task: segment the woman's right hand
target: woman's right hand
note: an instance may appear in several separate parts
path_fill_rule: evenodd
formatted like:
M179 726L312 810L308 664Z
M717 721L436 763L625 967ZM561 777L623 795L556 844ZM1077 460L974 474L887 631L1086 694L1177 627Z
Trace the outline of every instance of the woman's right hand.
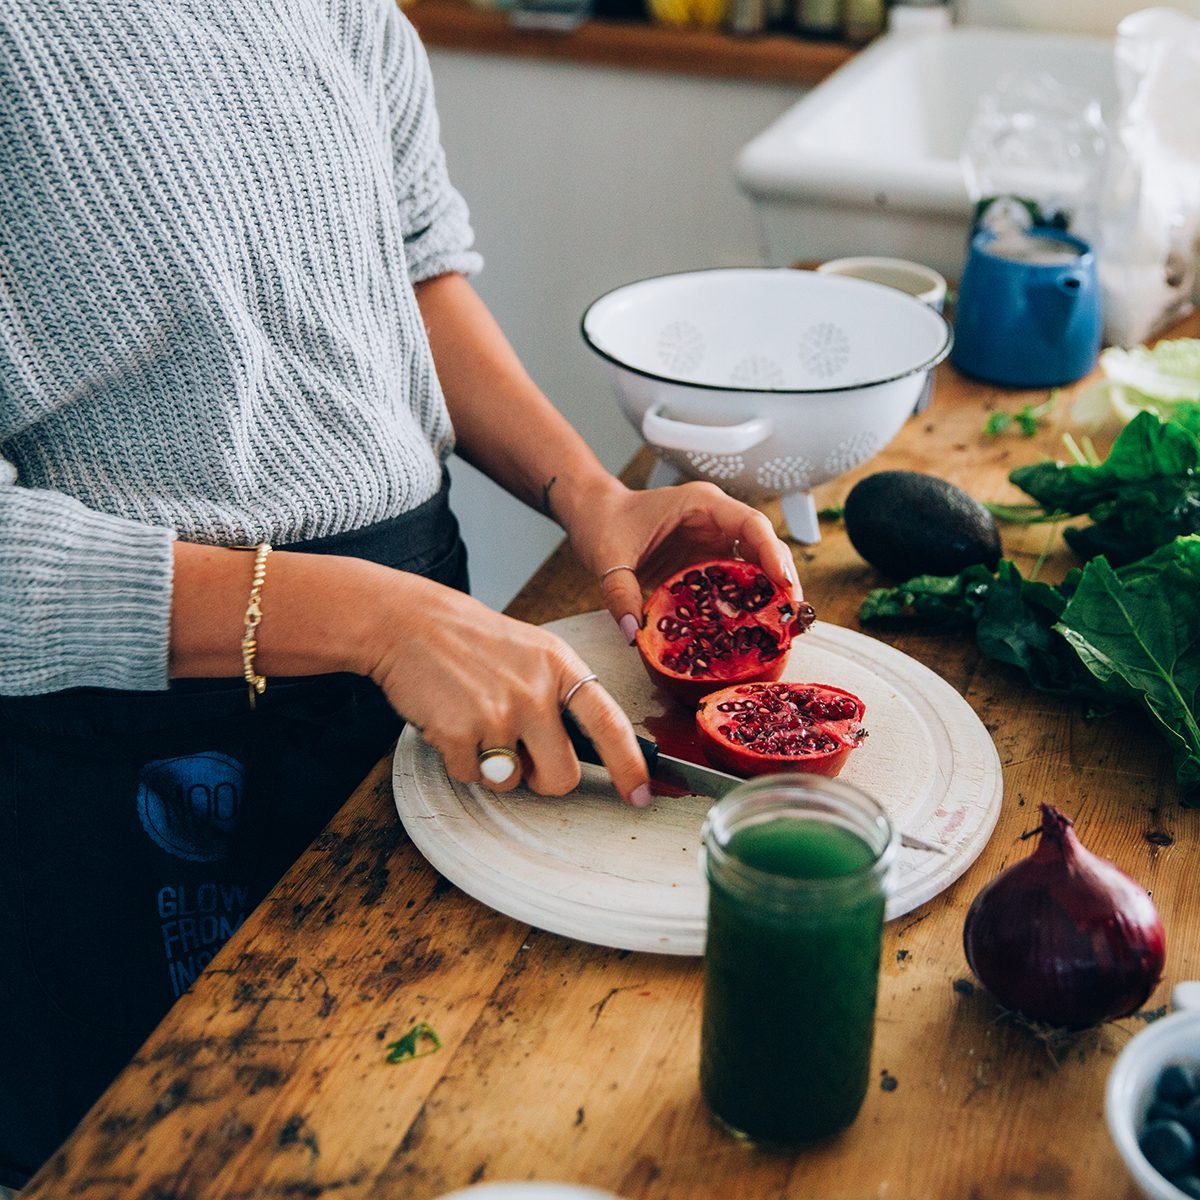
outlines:
M569 645L549 632L499 614L466 595L422 577L355 558L277 551L270 556L255 666L267 678L349 671L373 677L400 715L412 723L444 758L449 775L464 782L481 781L479 754L487 748L517 750L523 769L494 790L509 790L521 781L542 794L562 795L577 787L581 771L561 718L564 698L592 670ZM174 677L236 677L242 673L241 643L251 567L249 556L230 549L176 542L171 617L171 672ZM584 684L571 698L570 710L593 741L624 801L640 807L650 803L647 769L628 718L598 681Z
M461 782L481 782L479 754L487 748L508 748L520 752L525 785L544 795L565 795L580 782L580 767L561 718L564 697L592 669L565 641L540 628L499 614L467 595L415 575L388 570L373 598L378 608L367 653L367 673L379 684L398 713L417 727L425 741L442 754L448 775ZM643 808L651 799L647 769L628 718L598 680L581 686L570 699L571 712L593 741L624 801ZM521 771L502 784L486 782L495 791L507 791L521 783Z

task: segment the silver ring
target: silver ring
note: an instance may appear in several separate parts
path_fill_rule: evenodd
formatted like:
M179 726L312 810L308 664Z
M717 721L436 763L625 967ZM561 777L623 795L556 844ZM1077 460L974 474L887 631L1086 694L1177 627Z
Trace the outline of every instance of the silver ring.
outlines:
M520 769L521 765L519 756L515 751L506 747L494 747L481 750L478 756L478 763L481 775L489 782L499 784L507 783Z
M742 560L741 550L740 552L741 538L735 538L732 544L731 553L731 557L736 560Z
M575 694L587 683L598 680L597 674L593 673L589 673L580 679L569 688L561 704L561 708L565 711L568 707Z
M619 564L606 569L601 573L600 578L602 580L611 574L620 571L627 571L636 573L636 569L632 565L624 564Z

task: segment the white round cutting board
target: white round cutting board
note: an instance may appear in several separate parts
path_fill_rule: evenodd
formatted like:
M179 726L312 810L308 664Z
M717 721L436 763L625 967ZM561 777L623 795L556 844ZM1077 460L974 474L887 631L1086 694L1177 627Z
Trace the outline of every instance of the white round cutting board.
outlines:
M581 787L565 798L542 797L521 787L502 795L448 778L440 756L409 725L400 736L394 759L393 782L398 814L414 844L443 876L473 897L508 916L555 933L614 948L685 955L703 953L708 888L698 863L701 825L712 801L704 796L659 797L644 811L624 806L603 769L584 765ZM887 910L889 920L912 910L952 884L980 854L995 825L1002 800L1002 773L993 741L971 708L953 688L928 668L889 646L854 630L818 623L793 644L784 679L832 684L853 692L865 702L868 738L849 758L840 776L875 797L902 831L944 847L946 854L901 849ZM634 648L629 647L606 611L568 618L547 625L575 648L625 710L640 733L671 703L655 691Z

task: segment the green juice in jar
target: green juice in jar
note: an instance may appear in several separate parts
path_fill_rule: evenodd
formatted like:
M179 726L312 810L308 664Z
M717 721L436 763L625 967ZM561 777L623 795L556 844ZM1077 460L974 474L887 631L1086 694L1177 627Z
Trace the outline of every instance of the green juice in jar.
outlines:
M710 814L705 833L709 900L701 1054L701 1089L709 1108L728 1129L755 1142L786 1149L802 1147L838 1133L855 1120L868 1087L885 897L884 879L895 851L890 823L870 798L839 781L792 775L757 781L733 791ZM734 804L723 822L717 815L731 800Z

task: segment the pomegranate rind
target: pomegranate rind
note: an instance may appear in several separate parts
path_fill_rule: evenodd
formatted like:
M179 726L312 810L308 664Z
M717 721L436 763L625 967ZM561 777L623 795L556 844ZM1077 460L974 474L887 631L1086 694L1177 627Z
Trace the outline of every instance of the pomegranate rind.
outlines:
M679 702L694 708L703 697L717 688L737 683L777 681L784 671L793 637L804 629L797 607L785 591L772 585L758 565L742 560L712 560L691 565L668 579L651 594L643 610L643 624L637 635L635 644L652 683ZM662 660L670 644L659 628L660 619L675 616L677 599L672 589L693 571L706 574L711 567L723 570L745 587L759 580L772 590L771 600L755 612L723 613L721 624L730 630L755 627L766 631L778 642L778 656L766 662L729 659L713 661L706 670L696 673L686 673L673 669Z
M782 683L759 683L739 684L706 694L698 705L696 718L701 746L706 756L713 765L731 774L747 777L787 772L801 772L832 777L840 774L852 750L860 745L866 734L861 722L866 710L861 699L848 691L827 684L789 681ZM779 695L781 691L812 694L821 701L852 700L855 707L854 716L843 719L813 719L813 728L833 739L834 747L814 753L792 754L768 754L733 740L722 731L722 725L730 725L730 718L718 706L732 701L753 700L771 693Z

